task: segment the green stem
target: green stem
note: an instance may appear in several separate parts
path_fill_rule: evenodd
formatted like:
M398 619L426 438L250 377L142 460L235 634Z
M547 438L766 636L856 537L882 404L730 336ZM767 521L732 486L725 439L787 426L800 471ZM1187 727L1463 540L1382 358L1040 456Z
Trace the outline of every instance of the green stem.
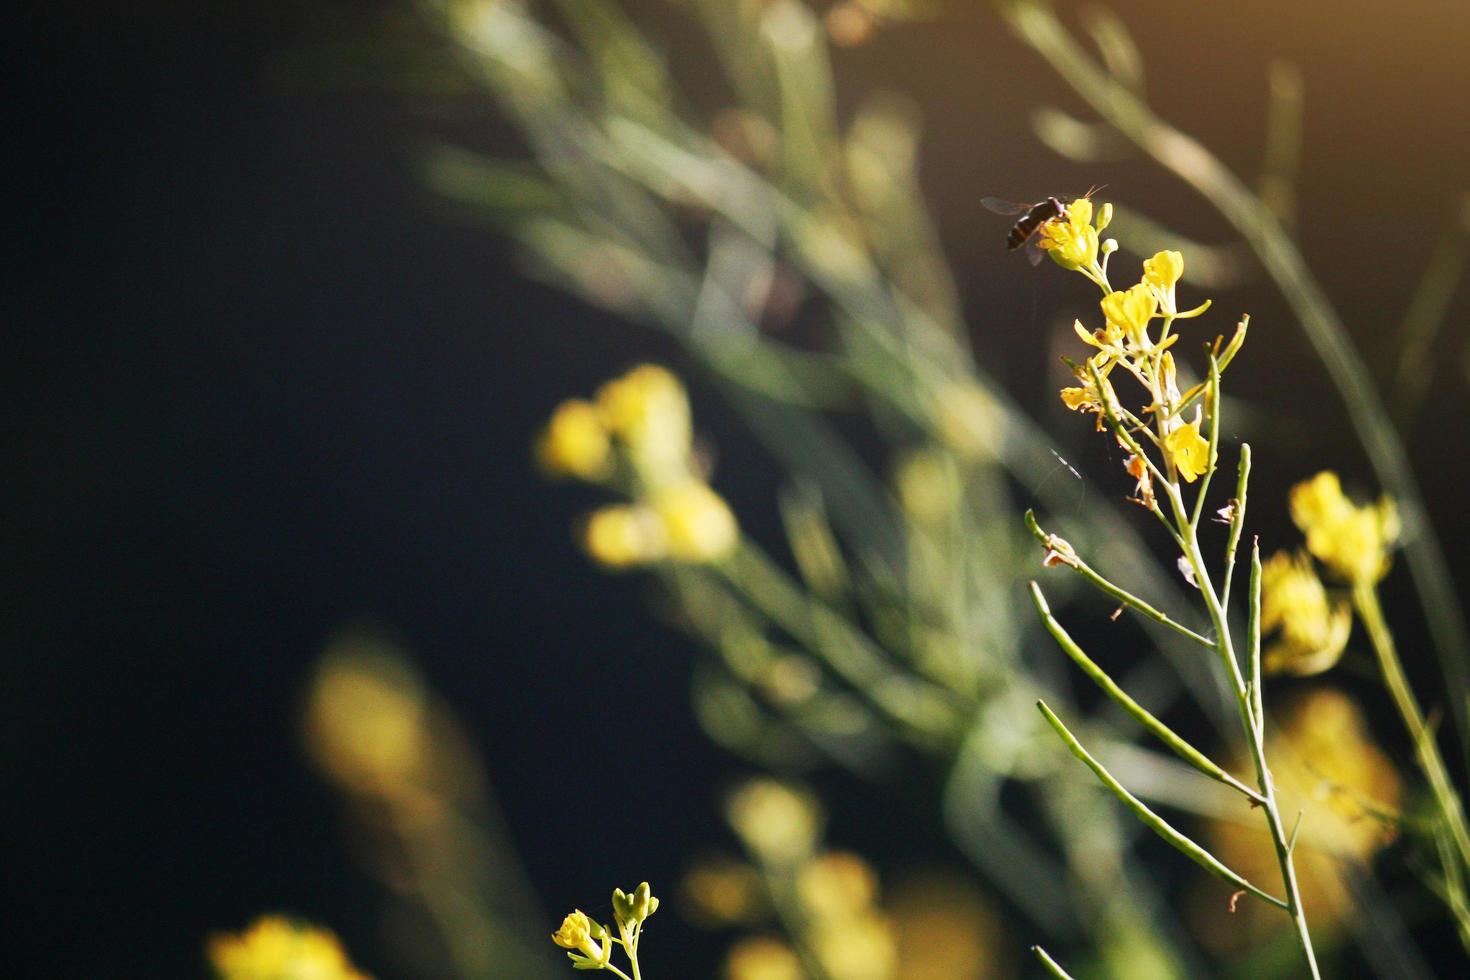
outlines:
M1148 618L1165 626L1207 648L1215 648L1214 642L1173 619L1144 600L1118 586L1101 575L1080 557L1073 555L1065 562L1086 580L1108 596L1138 611ZM1051 547L1051 536L1040 527L1032 510L1027 509L1025 516L1026 526L1044 546Z
M1247 491L1251 465L1251 452L1249 444L1243 442L1240 447L1237 486L1224 560L1224 574L1220 594L1220 603L1223 608L1229 609L1230 595L1238 545L1243 529L1247 499Z
M1173 509L1175 520L1185 537L1185 556L1192 567L1217 635L1217 652L1226 669L1235 693L1240 720L1257 774L1257 781L1263 801L1260 805L1266 817L1287 897L1285 906L1294 926L1296 938L1312 978L1319 980L1320 974L1306 919L1299 885L1293 862L1290 838L1281 817L1274 782L1265 758L1264 719L1258 716L1253 702L1254 694L1248 687L1236 656L1225 612L1213 587L1198 541L1196 530L1191 526L1177 486L1168 484L1165 489Z
M1051 976L1060 980L1074 980L1041 946L1032 946L1030 950Z
M1271 904L1284 909L1288 907L1286 903L1255 885L1227 866L1207 850L1176 829L1131 793L1081 745L1079 741L1043 701L1038 701L1037 706L1047 721L1073 754L1086 765L1103 784L1109 790L1134 813L1137 818L1164 840L1213 875L1240 889L1244 890Z
M893 721L912 740L931 747L948 743L959 729L966 700L957 693L917 677L886 656L858 627L793 583L787 574L750 541L742 541L734 555L713 567L729 581L735 592L819 657L860 696Z
M1030 588L1033 601L1047 630L1078 667L1131 716L1181 758L1202 773L1240 792L1259 806L1263 801L1257 793L1234 778L1134 700L1100 667L1086 654L1052 615L1048 605L1038 585L1032 581Z
M1392 634L1387 624L1374 585L1365 582L1354 585L1353 598L1355 607L1370 636L1384 682L1411 738L1420 768L1429 784L1440 818L1452 841L1459 861L1470 870L1470 831L1467 827L1465 814L1430 727L1404 673Z

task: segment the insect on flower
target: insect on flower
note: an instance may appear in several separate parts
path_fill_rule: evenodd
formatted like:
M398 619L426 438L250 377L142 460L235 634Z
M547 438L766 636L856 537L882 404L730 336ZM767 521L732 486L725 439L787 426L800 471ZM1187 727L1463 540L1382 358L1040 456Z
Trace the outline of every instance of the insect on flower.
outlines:
M981 200L982 206L994 213L1006 216L1019 216L1007 236L1007 249L1013 251L1026 245L1028 259L1033 266L1040 263L1042 256L1039 237L1036 233L1050 222L1067 218L1067 206L1077 198L1048 197L1039 202L1029 204L1017 203L995 197L986 197ZM1093 187L1082 198L1089 198L1101 188Z

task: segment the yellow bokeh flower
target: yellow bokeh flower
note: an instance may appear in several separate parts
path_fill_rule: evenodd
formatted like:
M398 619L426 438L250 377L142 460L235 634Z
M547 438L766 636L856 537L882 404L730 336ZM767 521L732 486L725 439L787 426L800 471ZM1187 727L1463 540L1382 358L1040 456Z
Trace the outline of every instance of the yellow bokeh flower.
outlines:
M737 924L749 924L769 911L769 902L764 885L757 870L747 862L724 857L714 857L701 862L687 872L681 884L681 894L684 914L707 928L717 928Z
M692 439L692 428L689 403L682 383L668 369L646 363L605 384L597 391L596 402L604 423L627 447L631 461L641 480L652 488L687 478Z
M598 509L587 516L581 530L581 543L591 558L607 567L617 569L633 567L660 560L667 555L667 539L663 522L650 508L639 505L610 505Z
M1099 242L1097 229L1092 226L1093 205L1090 199L1082 198L1067 205L1065 218L1057 218L1045 223L1040 230L1040 247L1048 252L1055 262L1065 268L1072 271L1093 267L1097 261Z
M1197 417L1194 421L1180 425L1164 437L1163 446L1180 477L1190 484L1210 470L1213 465L1209 442L1200 434L1201 420Z
M724 974L725 980L806 980L808 974L797 954L785 943L773 938L763 937L750 937L737 942L728 952Z
M763 863L779 866L791 866L805 859L810 853L819 835L823 818L819 807L810 794L773 779L757 778L745 783L731 794L726 804L726 814L730 824L752 854Z
M1376 504L1358 507L1343 493L1338 476L1329 470L1291 488L1290 507L1293 519L1306 537L1308 550L1339 577L1355 584L1374 584L1385 575L1390 565L1392 549L1400 534L1400 524L1394 503L1386 495Z
M1152 347L1147 332L1150 321L1157 313L1159 304L1158 297L1146 283L1139 283L1125 290L1111 292L1100 301L1101 308L1109 327L1109 331L1118 330L1133 346L1146 351Z
M419 780L427 767L431 748L428 732L430 712L420 680L411 669L384 641L349 634L333 644L317 669L308 698L304 722L307 747L319 765L337 781L362 793L392 792Z
M218 934L211 936L207 943L208 958L219 980L368 980L351 963L336 936L329 931L277 916L262 916L240 934Z
M847 852L829 851L805 863L797 874L797 892L807 917L813 920L846 919L870 911L877 898L877 875L871 866L858 855Z
M981 980L1012 975L1004 966L1003 957L1014 945L1003 936L999 919L969 877L952 871L923 871L897 882L889 889L885 907L894 927L898 962L897 980Z
M812 951L828 976L851 980L893 980L897 967L897 946L891 922L875 912L870 911L849 919L819 921L812 924L807 938Z
M739 541L739 529L735 517L723 498L702 482L690 481L659 493L651 500L651 506L661 524L668 557L678 561L697 563L717 561L731 555Z
M535 450L537 461L545 472L554 476L567 476L592 482L603 480L612 472L612 461L609 434L598 409L586 400L572 399L560 404L536 441Z
M1332 688L1319 688L1273 711L1276 723L1266 743L1281 812L1294 824L1296 812L1302 813L1294 860L1314 932L1328 930L1351 912L1355 904L1350 883L1379 850L1394 839L1397 826L1384 818L1398 809L1403 788L1391 762L1373 741L1362 713L1348 697ZM1219 911L1227 898L1221 885L1211 884L1199 909L1200 937L1216 948L1251 943L1291 925L1288 918L1261 902L1241 902L1236 916L1222 917ZM1263 881L1278 873L1277 856L1269 837L1255 824L1223 820L1211 826L1208 848L1227 865L1251 881Z
M1307 555L1278 552L1262 568L1262 599L1261 626L1263 631L1279 630L1279 638L1264 654L1264 668L1269 673L1286 673L1303 676L1321 673L1335 665L1345 649L1352 623L1351 607L1345 602L1331 602Z

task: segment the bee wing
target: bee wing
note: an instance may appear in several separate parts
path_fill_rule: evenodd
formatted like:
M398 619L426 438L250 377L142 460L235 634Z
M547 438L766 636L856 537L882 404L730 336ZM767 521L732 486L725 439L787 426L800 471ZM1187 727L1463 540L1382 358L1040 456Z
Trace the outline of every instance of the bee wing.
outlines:
M988 210L999 215L1010 216L1018 216L1024 214L1030 210L1032 205L1012 202L1001 198L993 197L984 197L980 203Z
M1045 254L1045 250L1040 247L1040 243L1043 237L1039 234L1033 234L1027 240L1025 246L1025 254L1030 264L1034 267L1039 266Z

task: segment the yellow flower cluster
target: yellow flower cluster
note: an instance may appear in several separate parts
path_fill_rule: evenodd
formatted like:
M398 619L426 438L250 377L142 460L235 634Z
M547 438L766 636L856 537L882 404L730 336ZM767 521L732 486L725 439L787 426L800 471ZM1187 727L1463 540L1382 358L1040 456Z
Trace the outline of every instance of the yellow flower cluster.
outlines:
M276 916L262 916L240 934L215 934L207 942L208 958L219 980L368 980L351 963L336 936L329 931Z
M1263 631L1279 630L1278 640L1265 651L1263 666L1268 673L1288 673L1302 677L1323 672L1336 665L1344 650L1352 627L1351 607L1347 602L1330 600L1307 555L1278 552L1262 568L1262 596L1261 627Z
M729 555L738 543L740 530L728 505L700 476L694 463L690 409L684 387L672 373L657 365L642 365L602 386L592 401L573 399L560 404L536 441L535 456L548 474L608 485L629 495L631 503L601 507L583 520L580 538L585 549L595 560L609 568L628 568L665 560L692 563L717 561Z
M1093 203L1085 197L1068 205L1064 215L1046 222L1040 230L1042 246L1060 266L1080 273L1100 287L1103 327L1091 332L1078 320L1073 329L1095 351L1084 364L1073 367L1080 385L1061 390L1061 400L1070 409L1098 414L1098 429L1110 410L1135 439L1152 442L1161 454L1169 478L1192 483L1215 466L1209 442L1202 432L1204 406L1198 402L1203 385L1181 394L1171 347L1179 337L1171 332L1175 320L1197 317L1210 307L1208 301L1189 311L1178 311L1175 291L1185 268L1182 254L1176 251L1160 251L1144 262L1140 282L1118 291L1108 281L1108 260L1118 245L1111 239L1099 244L1099 234L1111 219L1111 205L1101 206L1096 227L1092 225ZM1151 399L1142 414L1152 415L1151 426L1124 408L1111 387L1110 374L1118 366L1135 378ZM1149 507L1154 505L1147 472L1142 472L1138 499ZM1219 360L1222 369L1238 348L1244 333L1240 333ZM1155 321L1163 321L1157 335L1151 332ZM1183 417L1192 404L1193 419Z
M652 895L648 882L642 882L631 894L615 887L611 900L618 936L614 937L606 926L592 919L579 909L567 915L551 939L556 945L568 950L568 955L577 970L612 970L616 975L626 977L625 973L610 964L615 944L623 947L633 966L633 976L638 976L638 946L643 924L659 908L659 900Z
M1308 550L1339 578L1355 585L1371 585L1380 580L1390 568L1392 550L1398 539L1401 530L1396 508L1386 495L1373 505L1357 506L1343 493L1338 476L1330 471L1324 471L1296 486L1290 492L1290 509L1294 521L1305 536Z

